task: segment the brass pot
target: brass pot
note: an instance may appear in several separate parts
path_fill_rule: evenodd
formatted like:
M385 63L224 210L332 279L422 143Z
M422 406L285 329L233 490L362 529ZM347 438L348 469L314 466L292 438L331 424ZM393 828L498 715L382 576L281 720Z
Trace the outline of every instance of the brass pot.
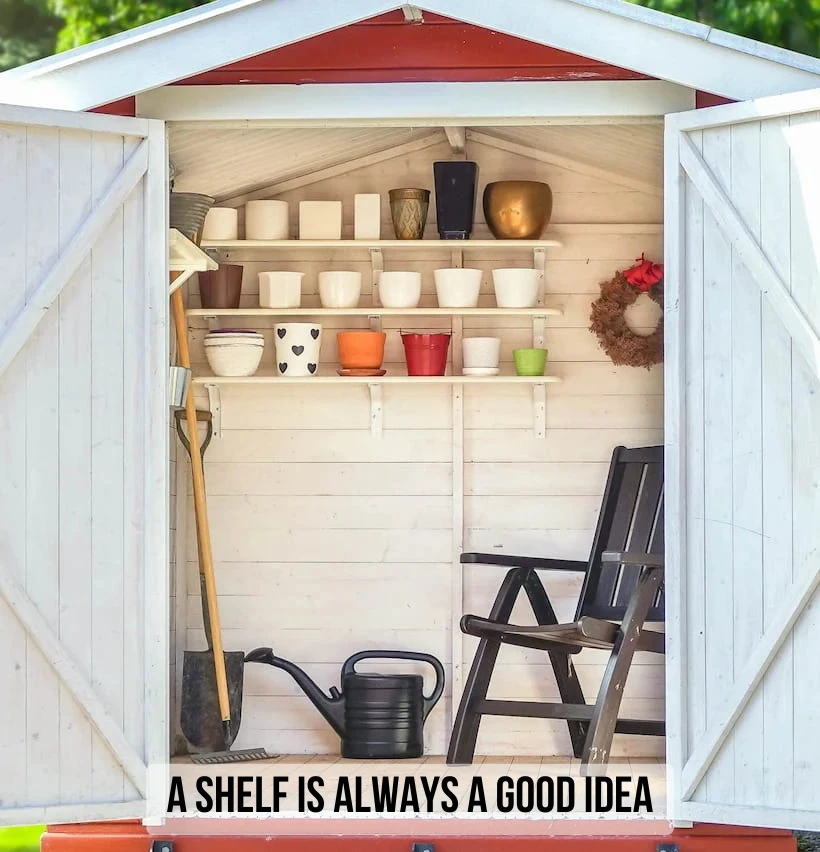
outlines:
M389 194L391 214L395 233L397 239L422 239L427 219L430 195L430 190L415 188L390 189Z
M552 211L552 191L548 184L536 181L514 180L487 183L483 197L483 208L486 222L493 236L499 239L539 239L549 223Z

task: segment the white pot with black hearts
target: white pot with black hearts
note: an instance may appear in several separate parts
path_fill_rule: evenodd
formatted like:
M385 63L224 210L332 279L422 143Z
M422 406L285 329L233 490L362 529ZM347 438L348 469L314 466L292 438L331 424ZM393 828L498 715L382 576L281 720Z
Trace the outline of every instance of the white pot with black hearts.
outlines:
M318 373L322 326L318 323L303 323L296 322L277 324L274 331L275 352L278 374L286 378L312 376Z

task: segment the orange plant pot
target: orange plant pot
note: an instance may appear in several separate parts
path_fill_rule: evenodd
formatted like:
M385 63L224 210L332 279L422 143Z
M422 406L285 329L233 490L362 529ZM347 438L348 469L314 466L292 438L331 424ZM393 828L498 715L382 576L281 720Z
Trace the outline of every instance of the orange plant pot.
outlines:
M383 360L386 334L382 332L367 330L337 332L338 355L341 366L345 369L380 369Z

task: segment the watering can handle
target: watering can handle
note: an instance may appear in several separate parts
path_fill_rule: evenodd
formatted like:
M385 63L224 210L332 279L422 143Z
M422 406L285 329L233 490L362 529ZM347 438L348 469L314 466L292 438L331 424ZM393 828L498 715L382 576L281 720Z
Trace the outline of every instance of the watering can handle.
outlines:
M424 715L425 720L442 695L445 683L445 672L442 664L437 658L431 655L419 652L376 650L360 651L353 655L344 662L341 673L342 683L347 675L355 673L355 664L363 659L375 658L413 660L427 663L432 666L436 674L436 682L432 692L429 696L423 696L424 704Z

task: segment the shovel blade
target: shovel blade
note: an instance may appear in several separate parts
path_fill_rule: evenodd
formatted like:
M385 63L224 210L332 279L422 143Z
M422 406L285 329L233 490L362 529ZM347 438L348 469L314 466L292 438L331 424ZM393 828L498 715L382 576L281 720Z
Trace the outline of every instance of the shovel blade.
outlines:
M229 734L226 739L219 706L213 651L194 652L185 651L183 661L182 691L180 713L180 727L193 753L227 750L232 744L240 729L243 686L244 653L240 651L224 652L231 716Z

